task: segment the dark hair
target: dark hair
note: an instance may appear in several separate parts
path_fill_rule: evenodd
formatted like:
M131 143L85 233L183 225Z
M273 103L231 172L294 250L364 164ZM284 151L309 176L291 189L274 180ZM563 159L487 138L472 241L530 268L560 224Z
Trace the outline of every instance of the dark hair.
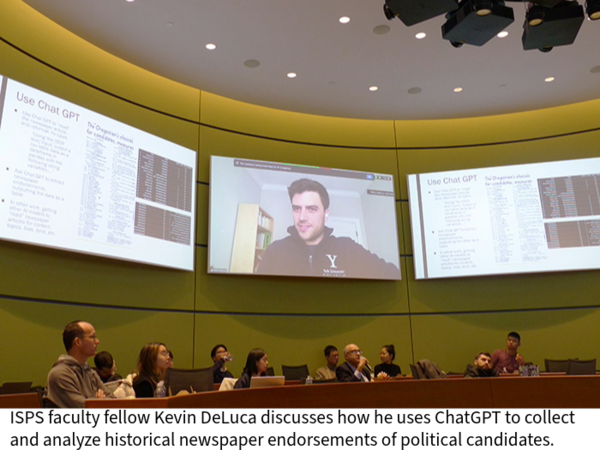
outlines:
M320 183L316 181L306 178L302 178L295 181L288 187L288 192L291 201L293 199L294 195L299 194L306 192L317 192L319 195L325 211L329 209L330 200L328 193L325 187Z
M517 339L519 342L520 344L521 338L519 334L519 333L513 331L509 333L507 337L511 337Z
M211 358L214 359L216 355L217 350L222 347L223 348L224 348L227 353L228 350L226 346L222 344L217 344L219 345L215 345L211 351Z
M171 360L172 362L174 358L173 355L173 354L169 349L168 354L169 352L169 356Z
M162 378L162 375L156 367L156 364L160 350L160 346L164 346L166 350L166 344L158 342L154 342L145 345L141 350L138 359L137 368L136 366L135 372L138 376L145 375L149 378L155 386Z
M257 367L257 363L266 355L265 351L259 348L255 348L249 352L247 359L246 364L243 370L243 373L247 373L250 375L254 375L258 373Z
M77 320L70 323L66 326L63 332L63 343L68 354L71 349L73 345L75 338L83 338L84 334L84 331L80 324L81 320Z
M94 358L94 363L96 368L100 370L105 369L112 369L114 363L112 355L108 351L103 351L96 354Z
M331 345L329 345L325 347L324 352L325 357L329 357L331 352L334 351L338 351L338 350L335 346Z
M393 344L388 344L390 345L386 345L382 346L382 349L386 349L386 350L392 357L392 361L394 360L396 355L395 348Z
M490 358L491 358L491 357L490 353L485 352L481 352L476 355L475 360L479 359L481 355L484 355Z

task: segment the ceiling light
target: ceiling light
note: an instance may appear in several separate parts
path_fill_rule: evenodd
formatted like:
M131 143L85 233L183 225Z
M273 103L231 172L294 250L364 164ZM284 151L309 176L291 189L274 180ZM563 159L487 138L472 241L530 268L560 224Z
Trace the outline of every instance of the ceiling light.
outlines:
M385 0L384 9L385 16L390 20L397 16L405 25L410 26L457 9L459 5L457 0Z
M497 37L500 38L504 38L510 34L506 31L501 31L503 32L498 33Z
M420 32L415 35L416 40L417 39L424 39L426 37L426 33L422 32Z
M351 19L349 17L345 16L341 17L340 16L339 22L343 24L345 24L349 23Z
M134 0L126 0L126 2L134 2Z
M290 78L296 78L297 76L297 74L293 72L291 72L287 74L287 77Z
M205 48L209 50L213 50L216 49L216 45L213 43L208 43L210 44L206 44Z
M556 79L553 77L546 77L544 81L548 83L553 81Z
M586 3L586 12L590 20L596 20L600 19L600 0L587 0Z
M456 93L462 92L461 91L464 89L461 87L457 87L452 90Z
M369 90L373 92L377 91L378 89L378 87L376 86L372 86L368 88L370 89Z
M527 13L522 38L523 50L538 49L543 52L549 52L553 47L558 46L569 45L573 43L584 20L584 8L575 1L564 1L552 8L543 7L538 5L533 5ZM542 18L542 22L538 23L536 19L541 12ZM535 16L531 16L533 10Z
M483 0L463 0L459 9L447 14L447 20L442 27L442 38L450 41L453 46L458 47L464 43L478 46L482 46L511 24L514 20L513 9L503 5L501 1L496 1L491 4ZM483 16L479 14L486 13L489 8L489 13Z

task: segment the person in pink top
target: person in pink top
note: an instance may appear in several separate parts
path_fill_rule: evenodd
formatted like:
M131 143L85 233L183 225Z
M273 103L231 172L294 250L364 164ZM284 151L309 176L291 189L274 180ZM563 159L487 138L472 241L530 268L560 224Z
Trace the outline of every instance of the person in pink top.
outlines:
M517 351L521 344L521 340L520 335L516 332L509 332L507 339L507 348L503 350L497 350L492 354L491 367L500 373L513 373L518 372L520 366L525 365L524 359Z

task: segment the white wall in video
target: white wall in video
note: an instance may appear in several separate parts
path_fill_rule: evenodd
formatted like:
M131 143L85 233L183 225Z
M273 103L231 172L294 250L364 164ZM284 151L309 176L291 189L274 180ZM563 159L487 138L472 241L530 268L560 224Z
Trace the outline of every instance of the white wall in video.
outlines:
M5 77L0 76L0 219L0 238L14 241L193 271L196 176L196 154L192 151Z
M208 273L224 273L349 278L400 279L399 260L393 177L390 175L213 156L211 160L209 256Z
M408 176L409 196L415 267L416 279L554 271L600 269L600 158L585 159L413 175Z

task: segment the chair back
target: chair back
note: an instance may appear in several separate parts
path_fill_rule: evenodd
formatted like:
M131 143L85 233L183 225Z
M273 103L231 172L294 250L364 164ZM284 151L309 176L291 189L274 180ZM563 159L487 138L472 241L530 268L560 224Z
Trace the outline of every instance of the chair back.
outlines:
M566 372L567 370L569 360L567 359L563 360L559 360L545 359L545 371L548 372Z
M568 366L566 372L567 375L594 375L596 372L596 358L591 360L568 360Z
M305 379L309 374L309 370L307 364L297 366L292 366L282 365L282 373L286 380L298 380Z
M0 389L0 394L18 394L31 392L30 391L32 384L30 380L25 382L5 382Z
M416 380L424 378L424 377L421 372L417 366L410 364L409 364L413 378L413 379L417 379Z
M212 391L214 387L213 371L211 366L210 368L192 369L182 369L168 368L165 377L165 386L169 395L175 395L181 391L194 392Z

